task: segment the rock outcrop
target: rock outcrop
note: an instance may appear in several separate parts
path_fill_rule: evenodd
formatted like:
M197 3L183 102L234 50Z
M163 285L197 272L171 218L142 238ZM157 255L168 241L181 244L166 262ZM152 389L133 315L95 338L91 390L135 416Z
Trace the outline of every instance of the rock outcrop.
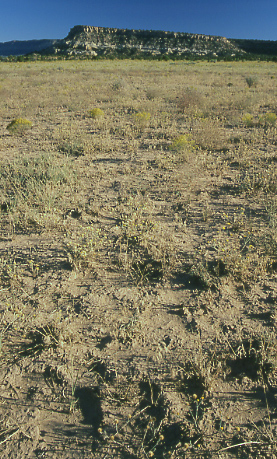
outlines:
M98 56L115 57L159 57L166 56L174 58L179 57L193 56L198 57L215 57L230 55L243 55L244 52L229 40L223 37L184 33L147 30L137 30L84 26L79 25L72 28L67 37L63 40L59 40L46 50L47 54L52 54L70 56L74 57L89 56L94 57Z

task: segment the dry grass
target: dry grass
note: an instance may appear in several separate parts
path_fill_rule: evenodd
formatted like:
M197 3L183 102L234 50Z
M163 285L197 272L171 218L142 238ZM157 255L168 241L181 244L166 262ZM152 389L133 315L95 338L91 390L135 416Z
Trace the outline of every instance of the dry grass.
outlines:
M276 458L275 396L277 381L276 338L277 258L276 152L277 124L276 63L206 63L125 61L61 61L55 62L0 64L0 112L2 121L0 136L0 203L1 209L0 260L1 420L0 445L2 457L57 457L192 458Z

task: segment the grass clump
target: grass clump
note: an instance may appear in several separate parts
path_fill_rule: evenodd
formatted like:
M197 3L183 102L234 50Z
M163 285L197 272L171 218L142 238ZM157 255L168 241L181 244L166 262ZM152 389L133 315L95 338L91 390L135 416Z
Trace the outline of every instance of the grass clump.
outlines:
M84 156L86 152L85 147L81 141L68 139L67 141L62 142L59 146L59 151L69 156L77 157L82 156Z
M104 111L99 108L95 108L89 111L89 116L94 119L99 119L103 117L104 115Z
M32 123L29 120L21 118L17 118L17 119L12 120L7 127L7 130L12 133L22 133L32 127Z
M247 126L245 127L253 127L254 125L254 119L253 115L252 115L248 113L248 114L243 115L242 120L243 124Z
M259 120L262 125L269 126L275 126L277 118L277 116L276 114L272 112L269 112L259 117Z
M65 249L67 254L68 260L72 268L78 271L84 269L91 268L94 264L96 260L97 254L105 241L106 237L102 234L101 230L95 228L91 226L87 227L82 232L78 231L69 235L69 236L65 242Z
M149 121L151 117L151 114L148 112L139 112L134 115L134 119L137 126L142 129L143 128L145 128L148 124Z
M41 155L34 157L30 157L20 158L14 161L8 162L1 164L0 180L0 196L1 208L7 212L16 226L26 226L27 222L37 225L41 218L47 214L50 219L49 223L54 221L53 211L56 214L61 205L65 190L71 187L74 181L72 168L68 161L61 163L53 161L51 155Z
M149 204L143 203L139 203L138 200L130 198L129 202L122 213L120 219L120 225L114 228L115 238L114 249L115 247L115 262L124 269L126 273L140 283L151 281L158 281L167 275L174 265L175 258L173 241L165 232L161 226L154 222L151 215L149 215Z

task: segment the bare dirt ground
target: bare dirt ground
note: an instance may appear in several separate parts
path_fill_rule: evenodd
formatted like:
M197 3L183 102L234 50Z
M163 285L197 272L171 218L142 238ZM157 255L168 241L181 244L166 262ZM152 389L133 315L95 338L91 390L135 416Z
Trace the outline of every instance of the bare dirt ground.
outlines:
M0 193L1 215L0 262L0 336L1 340L0 447L2 458L222 458L277 458L277 381L276 316L277 282L276 120L277 108L276 63L185 63L124 61L0 63L1 124L0 129ZM33 123L16 122L7 130L12 121L19 118Z

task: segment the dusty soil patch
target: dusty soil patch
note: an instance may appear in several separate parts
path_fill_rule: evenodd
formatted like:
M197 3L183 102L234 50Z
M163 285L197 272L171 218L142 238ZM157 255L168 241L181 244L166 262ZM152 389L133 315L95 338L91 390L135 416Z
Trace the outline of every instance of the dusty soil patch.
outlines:
M274 79L275 65L263 63L195 63L124 62L72 62L1 64L0 200L1 210L0 258L1 417L0 446L2 458L216 458L276 458L276 396L277 384L276 319L277 279L276 126L273 116L265 118L264 113L277 113L277 97ZM11 133L5 128L15 118L30 119L33 126L23 132ZM254 90L246 86L245 76L255 71L259 82ZM88 113L96 107L104 112L100 119L92 119ZM251 112L255 124L246 125L243 116Z

